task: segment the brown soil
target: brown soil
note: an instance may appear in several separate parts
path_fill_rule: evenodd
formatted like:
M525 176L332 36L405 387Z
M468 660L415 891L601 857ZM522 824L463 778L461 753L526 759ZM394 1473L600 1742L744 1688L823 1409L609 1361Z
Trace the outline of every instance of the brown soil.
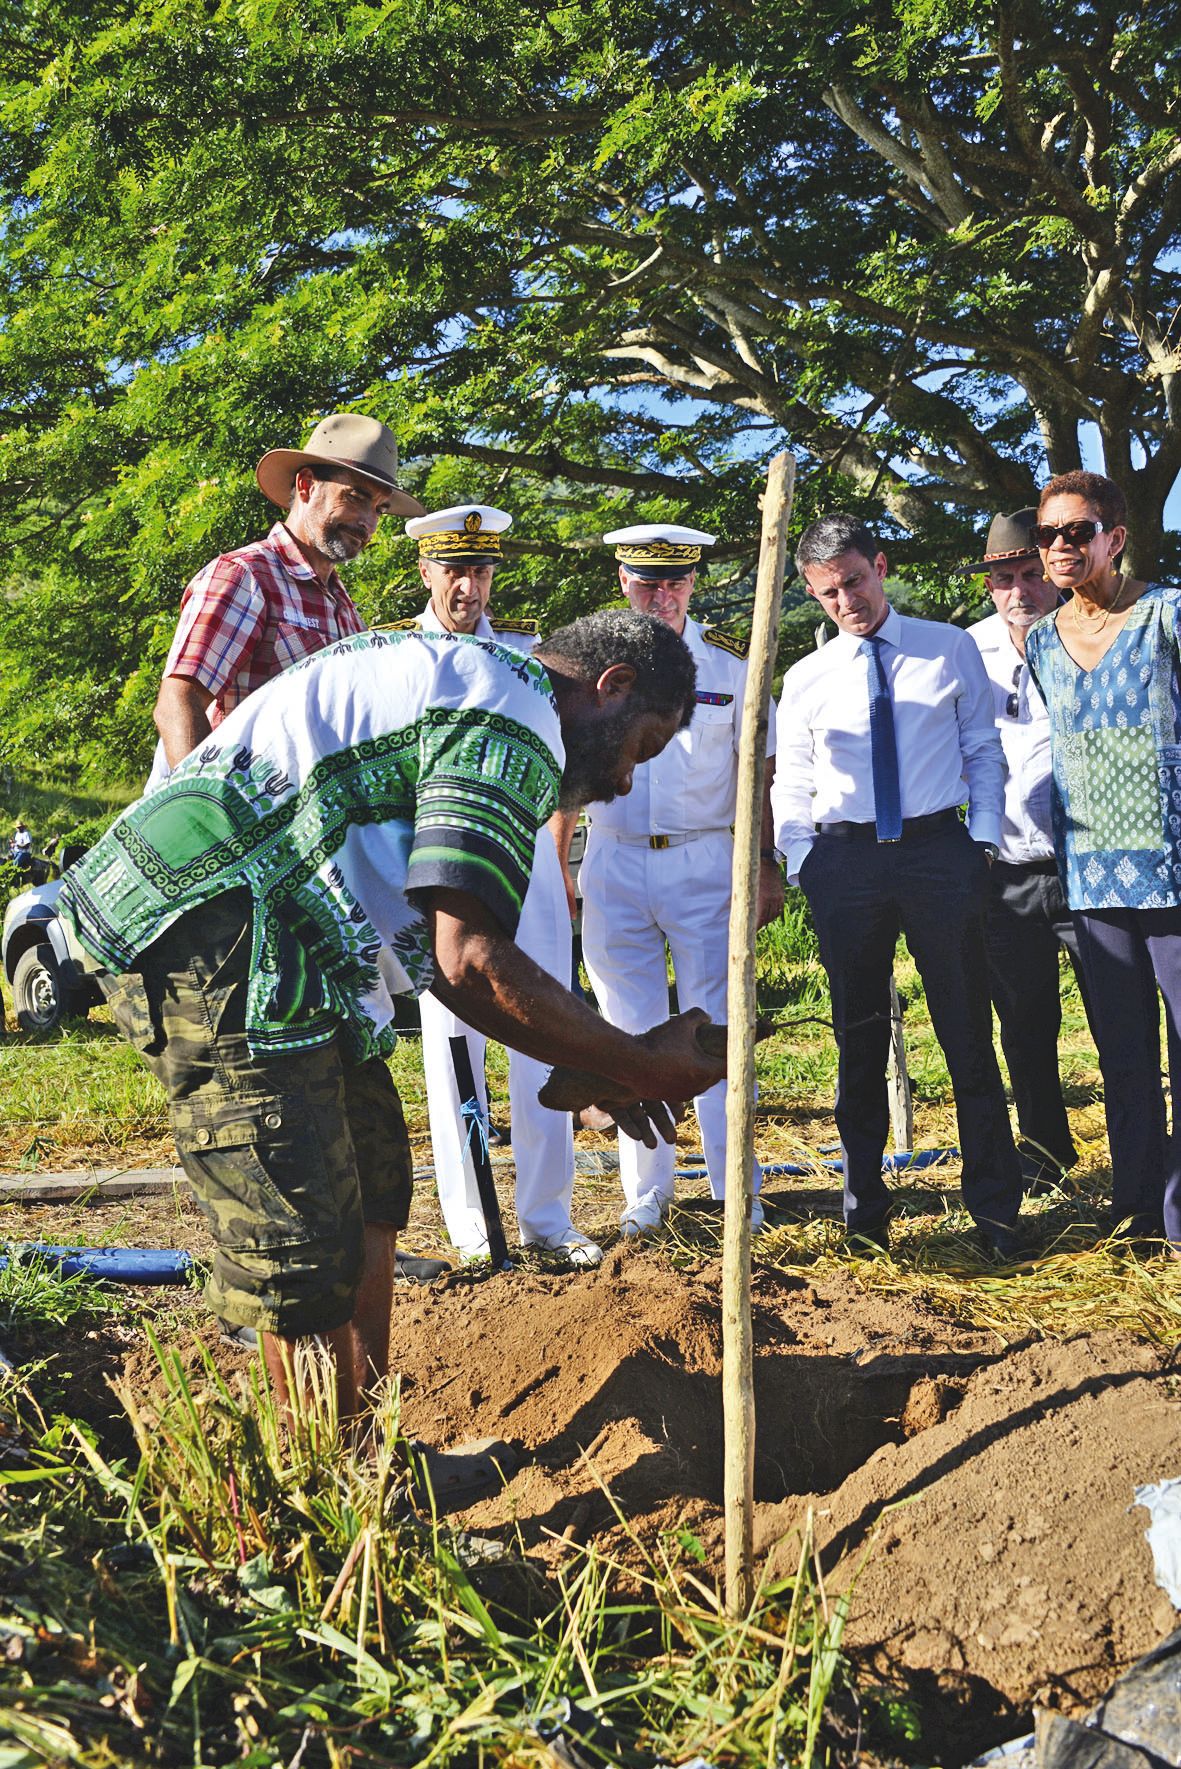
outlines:
M1135 1484L1175 1474L1181 1461L1181 1394L1162 1354L1125 1334L1002 1347L994 1336L954 1325L909 1300L868 1295L846 1274L820 1282L763 1270L754 1287L757 1398L756 1549L771 1576L794 1570L809 1508L830 1591L842 1590L859 1570L847 1642L885 1676L922 1694L927 1722L923 1743L950 1763L1017 1731L1033 1700L1070 1710L1090 1704L1118 1671L1172 1629L1175 1616L1153 1579L1143 1511L1129 1511ZM394 1332L408 1429L444 1442L500 1434L525 1450L525 1464L500 1497L472 1509L465 1521L479 1530L515 1522L532 1552L554 1558L566 1541L613 1528L603 1481L640 1537L687 1526L701 1537L712 1565L722 1562L719 1271L715 1262L678 1272L656 1256L618 1248L597 1274L462 1279L400 1298Z
M923 1760L952 1765L1021 1729L1033 1700L1077 1712L1175 1624L1171 1606L1155 1585L1142 1511L1131 1510L1134 1484L1181 1473L1181 1384L1161 1351L1125 1334L1004 1345L994 1333L965 1326L908 1297L871 1291L839 1268L817 1278L757 1267L754 1288L757 1399L756 1548L769 1576L793 1572L809 1508L830 1595L856 1578L847 1642L866 1666L918 1693L924 1711ZM523 1463L502 1494L465 1513L462 1524L481 1533L518 1529L529 1553L550 1563L594 1535L626 1555L631 1550L604 1487L641 1541L686 1528L698 1536L714 1569L722 1560L719 1264L616 1244L598 1271L570 1275L527 1270L487 1277L457 1272L428 1289L398 1286L392 1356L402 1374L405 1429L441 1446L493 1435L515 1443ZM26 1210L21 1231L55 1238L201 1244L191 1203L150 1199L62 1212ZM108 1426L119 1411L100 1378L133 1367L137 1386L151 1378L141 1338L116 1325L60 1354L57 1403ZM175 1311L171 1325L183 1343L192 1324L229 1369L245 1359L219 1345L197 1296L146 1292ZM434 1237L423 1228L410 1241L428 1251Z

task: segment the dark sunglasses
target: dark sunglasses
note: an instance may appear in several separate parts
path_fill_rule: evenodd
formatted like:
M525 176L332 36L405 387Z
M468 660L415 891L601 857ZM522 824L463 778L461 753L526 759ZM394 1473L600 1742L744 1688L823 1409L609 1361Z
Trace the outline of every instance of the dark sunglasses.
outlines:
M1057 526L1046 524L1037 525L1032 530L1032 539L1039 549L1048 549L1057 537L1062 537L1070 546L1079 547L1087 545L1100 533L1104 532L1103 522L1084 519Z
M1019 663L1015 668L1012 680L1012 692L1007 696L1004 709L1007 717L1011 719L1018 719L1020 715L1019 689L1024 663Z

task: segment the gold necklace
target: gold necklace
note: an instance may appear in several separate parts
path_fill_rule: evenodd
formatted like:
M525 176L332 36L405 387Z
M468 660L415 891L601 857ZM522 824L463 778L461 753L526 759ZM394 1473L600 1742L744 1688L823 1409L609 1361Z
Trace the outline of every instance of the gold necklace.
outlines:
M1086 624L1095 618L1087 615L1086 620L1079 614L1078 596L1072 596L1071 601L1073 619L1077 630L1086 635L1095 635L1103 630L1111 614L1117 610L1125 589L1130 581L1121 573L1118 590L1112 600L1104 609L1096 624Z

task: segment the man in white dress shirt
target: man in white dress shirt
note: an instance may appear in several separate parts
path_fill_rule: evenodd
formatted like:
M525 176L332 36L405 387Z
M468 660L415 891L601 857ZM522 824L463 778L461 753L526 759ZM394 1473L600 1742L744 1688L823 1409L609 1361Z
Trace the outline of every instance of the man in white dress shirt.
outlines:
M595 995L607 1019L624 1031L639 1030L668 1015L667 949L672 958L680 1006L701 1006L717 1021L725 1020L733 839L741 714L747 671L746 646L687 615L703 547L713 544L713 535L675 524L635 525L604 536L616 546L619 582L633 611L658 617L682 637L697 665L697 708L690 725L655 760L636 769L630 795L587 807L589 832L579 880L583 901L583 954ZM651 1150L620 1138L620 1173L626 1203L620 1226L625 1237L658 1229L673 1198L675 1153L667 1144ZM725 1082L694 1101L712 1196L721 1199L725 1188ZM763 860L759 883L759 926L775 918L782 910L783 886L772 839L769 793L764 794ZM755 1195L752 1224L762 1227L763 1207ZM755 1162L754 1191L761 1186L761 1171Z
M1019 1152L1026 1191L1035 1194L1051 1188L1078 1159L1063 1100L1058 1062L1058 1038L1061 1022L1059 949L1066 948L1082 987L1074 925L1059 879L1052 834L1050 728L1046 709L1025 662L1025 637L1035 622L1058 606L1060 592L1046 579L1032 533L1038 514L1030 508L993 518L982 559L963 568L966 575L982 574L996 611L967 630L978 647L992 686L994 714L1008 769L999 857L991 869L986 939L991 989L1019 1125Z
M998 855L1006 770L987 677L972 638L952 626L902 616L890 608L885 595L886 557L860 518L837 513L812 524L801 538L795 559L808 590L839 629L832 641L788 670L777 715L778 753L773 795L776 843L786 858L788 883L799 883L808 898L830 987L840 1065L835 1113L843 1150L845 1220L850 1236L871 1247L887 1245L890 1196L880 1171L889 1124L885 1069L890 1037L889 982L897 937L903 932L923 980L929 1011L951 1075L958 1116L964 1201L989 1252L1007 1258L1016 1251L1015 1223L1021 1200L1021 1175L993 1045L984 937L989 863ZM967 824L958 814L967 799Z
M411 624L428 633L463 632L529 653L538 641L536 622L488 616L488 605L511 516L493 507L468 503L409 520L405 531L419 543L418 568L430 600ZM540 1106L536 1097L549 1072L548 1066L511 1048L508 1053L512 1144L516 1174L515 1201L522 1244L561 1254L574 1265L595 1265L603 1258L599 1246L574 1228L571 1219L574 1161L571 1117ZM464 1023L431 992L420 997L423 1058L438 1197L451 1240L465 1257L487 1255L487 1236L448 1041L453 1036L466 1036L485 1116L484 1037ZM571 979L571 925L555 838L547 825L538 832L533 867L516 935L517 945L566 988Z

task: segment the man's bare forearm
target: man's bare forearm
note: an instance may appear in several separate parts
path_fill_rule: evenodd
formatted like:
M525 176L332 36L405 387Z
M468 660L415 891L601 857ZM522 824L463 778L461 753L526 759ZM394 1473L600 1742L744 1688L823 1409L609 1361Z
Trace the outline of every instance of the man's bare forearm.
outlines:
M209 714L210 696L200 684L189 678L168 676L162 681L154 713L155 723L162 742L168 766L171 770L193 749L207 738L211 729Z
M488 916L486 925L474 925L470 910L461 917L449 914L440 901L453 893L436 892L432 928L435 962L434 993L474 1028L543 1062L584 1067L621 1081L633 1080L635 1061L634 1039L614 1028L534 962Z
M430 893L427 906L436 966L434 993L474 1028L543 1062L595 1072L637 1097L680 1101L694 1096L721 1078L722 1068L703 1056L693 1037L693 1020L684 1016L653 1033L631 1036L610 1025L526 956L478 901L462 892L437 890Z

